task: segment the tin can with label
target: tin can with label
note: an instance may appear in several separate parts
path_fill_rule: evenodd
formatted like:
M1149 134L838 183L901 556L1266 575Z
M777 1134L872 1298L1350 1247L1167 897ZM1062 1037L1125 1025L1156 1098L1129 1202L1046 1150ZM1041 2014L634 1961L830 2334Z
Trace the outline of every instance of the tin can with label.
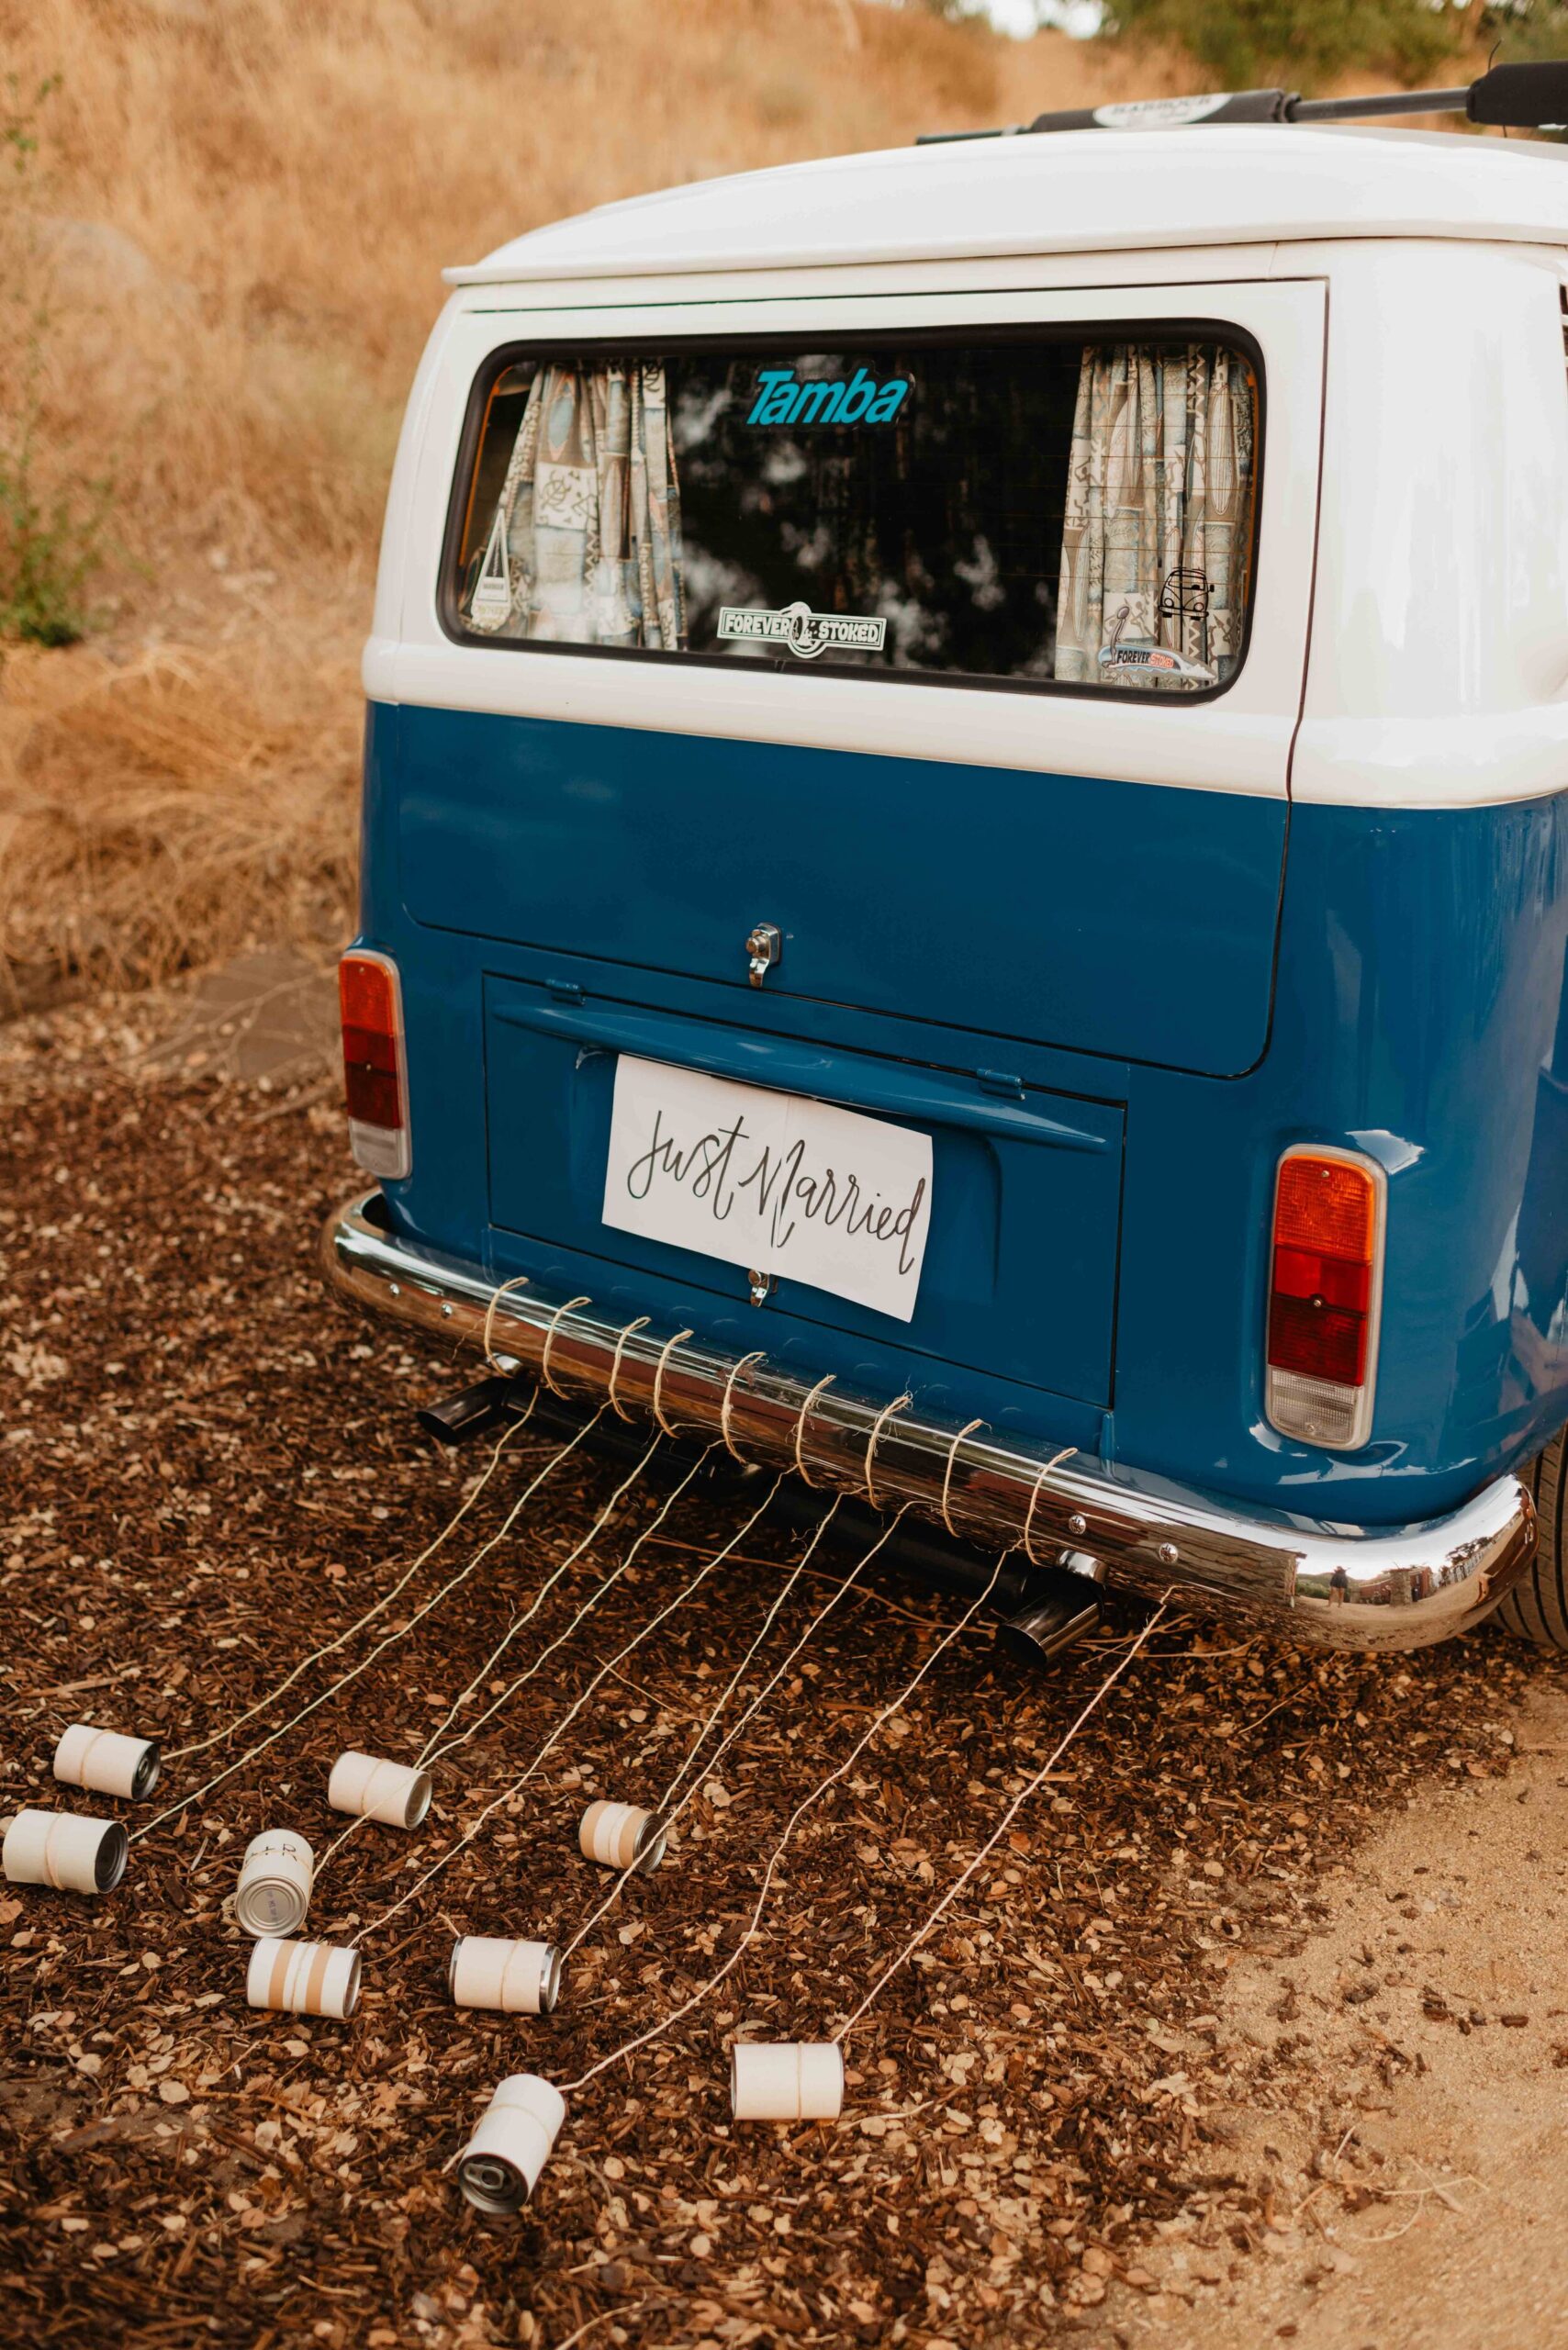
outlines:
M306 1837L291 1830L272 1830L256 1836L245 1849L235 1900L235 1916L244 1930L257 1937L286 1938L296 1934L307 1914L313 1880L314 1854Z

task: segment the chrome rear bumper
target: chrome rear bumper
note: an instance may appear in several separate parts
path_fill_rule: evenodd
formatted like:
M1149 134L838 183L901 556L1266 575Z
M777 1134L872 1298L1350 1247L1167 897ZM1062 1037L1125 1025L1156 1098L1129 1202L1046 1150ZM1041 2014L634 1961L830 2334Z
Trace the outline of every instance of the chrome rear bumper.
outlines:
M1397 1650L1419 1647L1469 1628L1486 1614L1529 1561L1536 1541L1531 1499L1516 1477L1501 1478L1445 1518L1405 1528L1363 1530L1277 1514L1241 1514L1199 1494L1075 1453L1055 1463L1050 1449L991 1441L835 1383L816 1387L762 1360L731 1358L651 1326L630 1329L530 1285L510 1292L495 1304L490 1342L496 1354L527 1371L547 1366L557 1389L602 1401L613 1387L618 1404L699 1435L727 1434L738 1454L778 1466L803 1463L813 1483L867 1495L881 1507L908 1502L967 1539L990 1548L1025 1546L1036 1564L1099 1562L1107 1583L1152 1596L1171 1588L1188 1598L1272 1614L1292 1638L1327 1647ZM375 1192L337 1210L322 1231L322 1257L330 1282L342 1297L432 1337L481 1347L495 1288L477 1269L393 1237Z

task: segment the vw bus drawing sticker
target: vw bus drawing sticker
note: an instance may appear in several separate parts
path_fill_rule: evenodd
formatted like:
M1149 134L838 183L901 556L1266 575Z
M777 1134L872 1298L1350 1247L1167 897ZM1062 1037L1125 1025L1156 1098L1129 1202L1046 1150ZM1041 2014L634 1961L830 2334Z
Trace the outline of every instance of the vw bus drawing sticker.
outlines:
M603 1209L604 1224L756 1271L796 1280L907 1323L913 1314L928 1233L932 1193L931 1136L819 1102L622 1055L617 1065Z

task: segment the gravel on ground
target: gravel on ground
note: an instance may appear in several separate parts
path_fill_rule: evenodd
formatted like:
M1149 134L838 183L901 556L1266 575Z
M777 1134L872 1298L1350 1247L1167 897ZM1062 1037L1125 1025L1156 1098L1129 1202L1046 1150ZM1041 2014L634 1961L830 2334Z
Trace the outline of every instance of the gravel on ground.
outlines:
M0 1886L0 2209L15 2338L52 2344L550 2345L576 2343L1126 2343L1238 2288L1282 2207L1238 2133L1238 2108L1299 2108L1292 2163L1310 2166L1338 2118L1306 2025L1247 2042L1223 2021L1253 1969L1315 1986L1369 1837L1515 1768L1518 1707L1562 1673L1493 1633L1409 1657L1311 1656L1238 1621L1168 1619L983 1870L851 2036L843 2120L789 2130L731 2124L727 2050L733 2039L827 2034L960 1871L1127 1643L1123 1623L1031 1679L968 1628L791 1841L756 1942L712 1998L578 2095L528 2210L494 2224L464 2205L449 2168L499 2077L527 2068L564 2081L672 2009L733 1949L781 1823L962 1612L872 1571L836 1609L684 1816L677 1851L584 1941L550 2020L455 2011L444 1975L453 1934L569 1935L602 1888L574 1832L591 1796L650 1801L680 1762L803 1541L771 1517L600 1688L534 1778L365 1952L364 1998L348 2024L251 2013L230 1898L244 1842L264 1825L297 1825L319 1851L342 1823L324 1803L330 1759L344 1745L411 1757L625 1473L577 1452L558 1466L477 1570L427 1620L261 1756L135 1845L126 1882L102 1901ZM180 1744L219 1729L384 1593L449 1518L484 1456L434 1450L412 1413L467 1373L330 1304L315 1262L319 1220L354 1184L336 1110L319 1094L168 1072L115 1013L14 1024L0 1065L0 1578L9 1637L1 1799L86 1807L48 1774L59 1728L83 1716ZM653 1476L636 1484L513 1646L526 1664L645 1532L651 1539L577 1635L443 1767L422 1830L365 1829L322 1874L308 1930L352 1940L522 1770L596 1670L736 1530L751 1494ZM501 1522L554 1445L525 1427L469 1515L375 1627L401 1624ZM778 1659L845 1572L837 1562L801 1577L746 1685ZM367 1654L364 1633L302 1677L264 1730ZM1373 2070L1394 2084L1420 2061L1405 2024L1385 2028ZM166 1767L162 1801L216 1772L241 1740ZM1171 2275L1171 2235L1212 2249Z

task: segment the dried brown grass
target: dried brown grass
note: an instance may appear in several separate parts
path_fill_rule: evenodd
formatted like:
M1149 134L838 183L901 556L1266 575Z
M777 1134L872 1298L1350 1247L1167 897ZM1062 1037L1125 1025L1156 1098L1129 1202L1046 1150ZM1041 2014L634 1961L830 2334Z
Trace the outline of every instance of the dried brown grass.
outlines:
M120 665L40 653L19 660L0 741L8 775L0 793L0 983L11 1009L55 998L75 981L121 988L159 982L195 960L212 961L264 938L323 957L342 938L353 898L356 710L348 664L313 661L305 643L269 637L264 657L163 646Z
M0 186L0 285L17 320L44 298L42 469L47 489L113 477L115 555L98 600L119 666L87 649L12 663L0 680L0 948L12 1000L73 977L141 983L263 938L341 936L350 922L353 817L347 744L358 722L348 648L366 618L370 564L402 397L442 291L437 272L538 222L644 188L817 153L905 142L918 129L1019 118L1044 105L1179 83L1180 74L1047 37L1020 47L923 13L838 0L0 0L0 54L23 99L48 75L62 81L40 112L41 151L28 183ZM0 338L0 421L19 402L28 339L11 321Z

